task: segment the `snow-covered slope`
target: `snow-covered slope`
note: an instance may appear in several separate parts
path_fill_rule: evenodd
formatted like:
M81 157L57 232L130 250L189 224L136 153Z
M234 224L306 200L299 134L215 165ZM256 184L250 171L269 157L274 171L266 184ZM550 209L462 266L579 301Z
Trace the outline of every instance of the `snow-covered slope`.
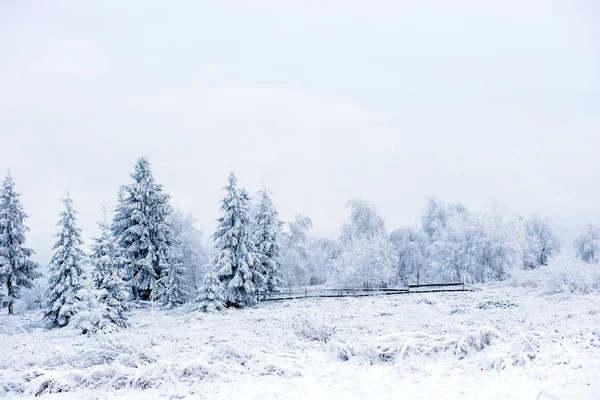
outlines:
M117 333L87 337L70 328L44 330L39 326L40 313L0 317L0 396L29 398L35 396L60 399L109 398L162 399L166 398L243 399L371 398L386 399L535 399L542 390L559 399L599 399L600 392L600 297L596 295L565 297L548 297L522 289L490 287L478 292L399 295L368 298L333 298L264 303L247 310L229 310L223 314L201 314L184 307L169 312L149 309L135 310L131 318L132 328Z

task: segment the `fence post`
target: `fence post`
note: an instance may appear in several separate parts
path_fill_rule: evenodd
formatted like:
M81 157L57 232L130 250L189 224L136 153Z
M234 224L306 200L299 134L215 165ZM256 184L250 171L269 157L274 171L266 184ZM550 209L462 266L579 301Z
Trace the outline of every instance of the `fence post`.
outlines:
M307 289L305 286L305 298L307 298Z

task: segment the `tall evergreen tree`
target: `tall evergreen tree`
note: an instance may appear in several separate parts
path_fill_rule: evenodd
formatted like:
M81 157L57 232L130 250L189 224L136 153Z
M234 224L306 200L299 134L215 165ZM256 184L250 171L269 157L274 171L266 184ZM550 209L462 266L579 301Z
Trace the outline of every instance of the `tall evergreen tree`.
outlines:
M257 255L254 240L251 230L251 220L249 212L249 196L244 189L238 189L235 174L231 173L229 177L229 184L223 188L227 193L222 202L221 209L224 214L218 221L219 225L213 236L215 243L216 254L214 262L217 276L224 286L227 305L237 307L242 307L254 304L256 300L258 288L265 284L265 280L260 270L260 265L257 261Z
M60 213L59 230L56 236L57 240L53 248L55 251L49 267L49 285L46 300L46 310L44 319L48 327L62 327L68 324L71 318L75 313L75 305L78 300L77 293L82 287L83 267L85 260L85 255L81 247L83 243L80 229L76 227L77 213L72 206L72 200L69 195L63 200L66 209Z
M9 174L4 181L0 196L0 283L6 284L8 300L8 313L13 315L13 308L16 299L20 298L22 287L33 288L33 280L41 276L37 270L40 266L29 258L34 254L33 250L24 246L26 240L25 236L29 228L24 225L24 221L28 216L24 211L17 192L15 192L13 179Z
M92 266L90 291L94 292L93 297L89 302L93 304L97 303L98 316L97 320L89 322L91 326L98 326L102 319L106 321L106 325L113 325L122 328L128 327L127 318L124 312L129 308L128 301L128 293L125 286L123 264L120 258L110 230L109 225L105 219L98 223L100 230L100 237L94 238L91 246L92 252L90 258L90 262Z
M135 180L131 184L122 186L112 228L113 234L125 260L126 278L135 300L155 300L160 292L159 287L159 280L168 268L170 251L173 244L172 230L166 219L171 212L171 208L169 204L169 195L164 193L161 185L155 182L148 160L141 157L136 163L134 171L130 176Z
M282 224L279 220L278 213L274 206L267 190L264 189L259 192L260 201L255 219L258 228L255 233L257 253L259 254L258 261L260 265L260 271L263 275L266 281L264 287L268 291L278 291L282 283L279 258L281 252L280 237Z

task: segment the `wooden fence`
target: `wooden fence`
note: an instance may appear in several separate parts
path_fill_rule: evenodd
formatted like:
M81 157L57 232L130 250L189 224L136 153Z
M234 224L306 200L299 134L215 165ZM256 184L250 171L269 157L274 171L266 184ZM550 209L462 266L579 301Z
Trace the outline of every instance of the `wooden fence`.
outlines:
M452 291L472 291L471 287L466 287L464 283L452 283L448 284L428 284L412 285L402 288L357 289L353 288L333 289L317 289L291 290L276 292L259 292L259 301L270 301L287 300L307 298L349 297L358 297L405 294L416 293L451 292Z

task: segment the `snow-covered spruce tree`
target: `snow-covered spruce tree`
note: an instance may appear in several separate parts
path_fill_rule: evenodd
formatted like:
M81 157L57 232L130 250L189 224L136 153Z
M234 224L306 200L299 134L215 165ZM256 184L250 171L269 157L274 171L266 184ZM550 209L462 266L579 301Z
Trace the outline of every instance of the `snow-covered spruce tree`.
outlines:
M173 243L172 231L166 219L171 212L168 195L163 192L162 185L156 183L152 174L149 162L146 158L139 158L136 164L134 171L131 175L135 182L122 186L112 228L113 235L124 259L125 265L126 280L131 289L134 300L155 300L158 296L159 279L163 276L169 265L169 257Z
M73 305L75 312L71 319L70 324L80 329L82 334L89 334L101 332L112 332L121 327L128 326L124 317L115 313L116 309L106 301L109 296L108 289L97 289L94 282L95 280L93 272L87 273L80 289L76 294L78 301Z
M37 271L39 265L30 259L34 251L24 246L26 238L26 232L30 229L23 223L28 216L24 211L17 192L15 192L13 179L9 174L4 181L0 194L0 282L7 286L8 313L13 314L14 302L21 297L21 287L32 288L34 280L42 275Z
M224 286L227 306L242 307L256 304L258 288L264 285L265 279L260 270L260 265L257 261L257 255L253 236L251 230L251 220L249 212L249 197L245 189L238 189L235 174L231 173L229 177L229 184L223 188L227 193L222 201L221 208L224 215L218 219L219 226L213 235L216 253L214 263L217 277Z
M92 270L90 274L90 284L85 299L88 304L77 317L79 324L83 323L85 326L82 330L102 330L112 325L118 328L124 328L128 326L126 312L129 307L128 301L129 295L125 287L123 263L119 255L108 223L105 219L98 224L100 231L100 237L94 238L91 246L92 252L90 259Z
M159 282L158 295L164 309L170 309L182 304L185 303L188 296L189 287L186 282L186 271L180 254L174 251L170 255L170 260L168 266L162 272L162 276Z
M589 223L585 228L581 236L576 239L575 244L575 248L577 256L586 263L595 264L600 264L600 227Z
M80 229L76 227L77 213L72 207L72 200L68 195L63 201L65 209L60 215L60 220L58 224L59 230L56 236L57 240L53 248L55 252L49 266L49 285L46 300L46 309L44 319L48 327L62 327L67 325L75 312L75 304L78 300L77 293L82 287L83 266L85 261L85 255L81 247L83 243Z
M203 312L217 312L224 309L226 301L222 284L214 272L210 271L205 276L203 284L199 292L197 300L199 310Z
M278 213L273 204L268 191L265 188L258 193L260 199L256 215L254 219L258 228L255 233L256 250L259 255L260 271L265 278L265 289L268 291L278 291L282 283L279 258L281 251L281 246L279 242L281 233L281 223L278 216Z

